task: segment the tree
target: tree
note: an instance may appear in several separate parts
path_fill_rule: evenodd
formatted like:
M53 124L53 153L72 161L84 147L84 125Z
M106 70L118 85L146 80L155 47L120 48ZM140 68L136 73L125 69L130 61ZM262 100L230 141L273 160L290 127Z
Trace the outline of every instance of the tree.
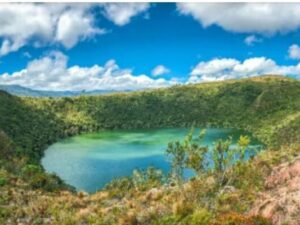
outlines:
M172 169L171 173L175 178L178 183L181 183L182 181L184 167L185 157L185 151L182 144L178 141L174 142L172 142L168 144L168 148L167 148L166 152L168 156L171 156L171 169Z
M239 163L245 160L245 154L250 142L250 137L241 135L237 143L237 146L235 147L232 146L232 139L230 136L228 139L224 140L221 139L217 141L214 145L212 152L213 164L213 170L216 176L218 181L221 186L229 183L231 179L230 180L227 176L228 171L229 173L229 168L235 163Z
M246 136L241 135L238 141L239 151L239 157L240 161L244 160L245 158L246 150L250 143L250 139L249 137L245 135Z
M224 140L220 139L215 142L212 153L213 163L213 170L218 173L219 173L226 170L228 167L233 158L233 152L234 151L230 150L230 146L232 143L232 139L230 136L228 139Z
M188 141L187 139L185 145L186 143L185 150L186 148L187 157L185 163L186 168L189 168L195 171L199 177L202 173L203 173L207 165L206 154L208 152L208 148L207 146L203 146L192 141L193 132L191 132L188 136ZM205 130L201 130L196 140L197 142L202 143L205 136Z
M200 131L200 133L197 138L198 139L193 140L194 129L192 129L185 138L183 142L177 141L169 143L166 151L167 155L171 157L172 174L179 183L183 182L182 181L184 168L188 168L193 170L198 176L202 174L206 166L206 156L205 156L208 151L208 146L202 146L195 141L199 142L203 141L205 134L205 130Z

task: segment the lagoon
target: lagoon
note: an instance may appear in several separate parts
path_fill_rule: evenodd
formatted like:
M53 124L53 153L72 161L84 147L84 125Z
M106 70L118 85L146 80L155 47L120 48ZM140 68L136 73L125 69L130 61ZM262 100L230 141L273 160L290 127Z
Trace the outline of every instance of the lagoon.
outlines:
M52 145L46 150L42 161L42 165L48 173L55 173L68 184L74 186L78 191L82 190L87 192L92 193L102 188L114 178L131 175L134 169L145 169L150 166L153 166L160 169L167 174L170 169L169 162L165 154L165 151L169 142L178 140L182 140L189 131L189 129L183 128L161 128L159 129L149 129L110 131L103 131L95 133L84 134L72 137L58 142ZM214 142L220 138L225 139L231 136L234 144L240 135L248 134L240 130L226 129L208 128L204 139L202 143L212 148ZM261 145L255 139L251 138L251 146L256 147ZM194 134L197 135L200 133L200 128L196 128Z

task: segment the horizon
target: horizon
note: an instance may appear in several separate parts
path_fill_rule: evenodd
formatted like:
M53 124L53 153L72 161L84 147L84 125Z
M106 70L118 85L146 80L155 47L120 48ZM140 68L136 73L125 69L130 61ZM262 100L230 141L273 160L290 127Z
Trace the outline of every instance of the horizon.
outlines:
M8 3L0 5L0 24L2 28L0 32L0 85L16 85L38 91L71 91L75 92L103 90L119 91L148 89L172 86L176 84L197 83L258 76L265 74L279 74L300 79L300 49L299 45L300 27L300 16L296 13L300 7L299 3L278 4L270 3L131 3L62 3ZM276 18L269 16L279 12L283 15ZM14 18L8 21L7 17Z
M248 77L234 78L223 80L206 81L195 83L176 83L165 87L161 87L155 88L157 87L152 87L141 89L132 90L128 89L121 90L105 89L100 89L84 90L86 89L78 90L44 90L34 89L20 85L16 84L3 85L1 84L0 83L0 90L4 90L6 89L1 89L3 87L16 87L24 89L27 89L31 91L41 92L45 92L45 93L49 92L74 93L84 93L103 92L110 93L125 92L144 91L149 90L153 90L161 88L170 88L175 86L190 85L197 85L222 82L238 81L236 80L255 79L259 78L263 79L270 78L274 79L278 79L282 78L299 80L299 79L292 76L290 76L279 74L261 74L263 75L259 75Z

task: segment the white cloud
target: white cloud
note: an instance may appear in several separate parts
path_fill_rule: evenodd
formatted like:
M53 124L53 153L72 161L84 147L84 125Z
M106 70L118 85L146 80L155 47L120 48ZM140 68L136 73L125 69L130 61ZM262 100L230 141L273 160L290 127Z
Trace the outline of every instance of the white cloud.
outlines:
M61 43L65 48L70 48L74 46L80 41L94 36L94 35L106 33L104 29L96 26L96 19L95 8L97 9L116 24L121 26L130 22L131 18L145 11L150 7L150 3L106 3L94 4L86 3L58 4L44 3L40 4L28 3L5 3L0 5L0 42L0 57L11 52L17 51L25 45L42 46L46 44Z
M4 39L1 45L0 52L0 56L6 55L7 54L11 52L15 52L16 51L20 48L25 44L24 41L25 40L20 40L16 39L14 40Z
M292 66L285 66L277 65L276 62L271 59L268 59L264 57L248 58L242 62L238 60L230 58L214 59L210 61L201 62L196 65L191 72L188 82L216 81L219 80L234 79L257 76L262 75L268 74L289 75L293 75L300 76L300 63L296 65Z
M141 13L146 11L150 7L150 3L108 3L103 5L104 10L104 14L108 19L112 21L117 25L122 26L130 22L131 18Z
M97 28L92 25L93 23L93 17L90 15L85 13L84 11L76 9L77 10L70 10L61 15L58 21L57 26L56 36L56 40L62 43L65 47L70 48L74 46L80 39L84 39L92 36L96 34L101 34L106 33L104 29Z
M278 32L283 33L297 30L300 26L300 4L296 3L178 3L177 7L180 13L186 15L190 15L205 27L213 25L217 25L228 31L247 33L257 33L267 35L271 35Z
M258 38L254 35L251 35L247 36L244 40L245 44L249 46L252 46L256 43L258 43L262 42L262 39Z
M163 65L159 65L155 67L151 72L153 76L159 76L161 75L170 73L170 69L169 69Z
M14 3L0 4L0 36L3 40L1 45L0 56L8 54L10 52L16 51L30 42L32 43L34 38L35 45L41 45L48 43L58 42L68 48L72 47L79 41L96 34L103 33L103 29L95 27L94 22L94 17L90 10L91 4L36 4L28 3L24 4Z
M175 79L168 80L163 78L154 79L144 74L134 75L131 69L121 69L114 60L110 60L104 66L96 65L89 67L83 67L76 65L67 67L68 59L63 53L55 51L41 58L30 61L25 69L9 74L7 73L0 75L0 84L9 85L19 85L39 90L53 90L57 91L70 90L133 90L141 89L163 87L186 82L183 80L180 81ZM274 60L263 57L254 57L242 61L232 58L222 58L199 62L192 70L186 83L214 81L230 79L234 79L257 76L266 74L293 75L300 78L300 63L289 66L278 65Z
M195 67L191 73L191 75L209 74L215 74L219 72L220 71L225 71L232 68L239 63L237 60L228 58L229 59L225 58L221 59L215 59L208 62L201 62Z
M143 74L137 75L133 75L131 69L122 69L112 60L108 61L104 66L96 65L89 67L81 67L76 65L71 67L67 67L68 58L60 52L53 52L42 58L29 62L26 68L20 71L9 74L7 73L0 75L0 84L4 84L8 85L13 84L40 90L110 90L131 90L149 88L164 87L175 83L177 81L169 81L162 78L157 79L153 79L148 76Z
M288 51L289 55L289 58L294 59L300 59L300 47L298 45L294 44L290 46Z

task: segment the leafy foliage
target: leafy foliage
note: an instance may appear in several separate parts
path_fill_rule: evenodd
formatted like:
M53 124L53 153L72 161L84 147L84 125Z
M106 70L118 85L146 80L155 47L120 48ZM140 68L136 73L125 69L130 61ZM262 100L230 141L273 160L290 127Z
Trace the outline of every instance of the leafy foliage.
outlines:
M145 170L143 170L137 169L133 171L132 176L119 178L113 180L106 185L104 189L109 191L111 195L111 196L118 197L122 197L132 190L147 190L151 188L159 187L164 183L166 179L162 171L153 167L149 167Z
M205 154L209 151L207 146L202 146L193 141L193 136L194 130L192 129L186 137L182 143L179 141L169 143L166 152L166 154L170 156L171 160L172 170L172 175L176 178L178 182L182 182L183 172L184 169L191 169L200 176L203 171L207 165ZM198 142L201 142L203 140L205 133L204 129L200 133L197 139Z

